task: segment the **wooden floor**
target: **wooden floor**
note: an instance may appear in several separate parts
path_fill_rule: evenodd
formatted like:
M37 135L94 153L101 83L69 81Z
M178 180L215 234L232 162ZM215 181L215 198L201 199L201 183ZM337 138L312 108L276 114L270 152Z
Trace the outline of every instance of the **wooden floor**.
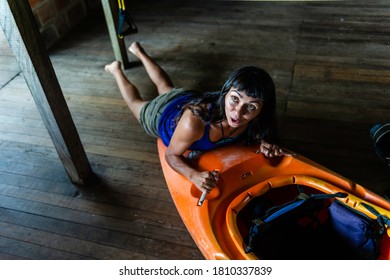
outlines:
M146 135L129 112L122 99L111 76L103 71L103 66L114 59L102 12L98 10L50 50L52 62L93 169L98 178L89 186L81 188L70 183L3 34L0 37L0 259L203 259L201 255L178 215L165 184L158 158L155 139ZM226 77L234 68L253 63L264 68L271 74L276 83L280 138L283 145L314 160L380 194L390 186L390 172L374 153L369 135L369 129L374 123L390 121L390 18L390 1L380 1L310 2L272 2L212 1L192 3L188 1L134 1L131 13L138 26L139 33L126 38L128 44L134 40L140 41L155 59L167 70L176 85L201 90L218 90ZM153 97L155 92L142 67L130 56L134 66L125 73L138 87L145 98Z

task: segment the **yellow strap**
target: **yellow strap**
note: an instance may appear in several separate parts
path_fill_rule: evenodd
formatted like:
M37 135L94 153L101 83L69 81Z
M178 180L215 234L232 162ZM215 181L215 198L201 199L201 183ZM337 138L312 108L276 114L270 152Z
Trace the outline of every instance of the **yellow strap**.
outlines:
M119 8L120 9L124 11L125 9L125 7L124 0L118 0L118 4Z

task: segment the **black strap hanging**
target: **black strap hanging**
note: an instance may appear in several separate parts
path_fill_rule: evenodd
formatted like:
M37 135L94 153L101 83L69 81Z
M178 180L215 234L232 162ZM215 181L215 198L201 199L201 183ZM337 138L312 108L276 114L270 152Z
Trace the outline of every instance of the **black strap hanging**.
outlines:
M134 22L130 16L126 11L125 6L125 0L118 0L119 13L119 17L117 34L118 38L122 39L124 36L137 33L138 29Z
M380 234L384 234L386 232L386 228L385 225L387 225L387 227L390 227L390 219L386 216L381 214L373 207L363 202L360 204L362 205L373 214L376 216L377 221L380 228L379 232Z

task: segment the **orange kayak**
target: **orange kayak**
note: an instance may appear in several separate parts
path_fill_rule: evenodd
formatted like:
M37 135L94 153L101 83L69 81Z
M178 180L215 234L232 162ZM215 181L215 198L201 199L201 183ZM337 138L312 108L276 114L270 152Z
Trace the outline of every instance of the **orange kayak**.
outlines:
M239 144L225 146L202 154L190 163L198 170L219 171L219 178L216 188L207 194L202 205L197 205L202 194L192 183L183 176L174 171L167 163L164 156L166 148L159 138L157 144L163 172L170 192L176 207L184 223L195 242L206 259L248 259L263 259L257 254L246 251L250 229L245 214L251 202L260 197L266 197L274 203L279 205L291 200L296 196L291 190L295 186L305 189L306 193L327 194L344 193L344 197L337 197L329 199L332 204L334 200L374 220L378 219L378 213L381 217L390 218L390 202L380 196L326 168L300 155L269 158L257 152L257 146L246 146ZM390 232L389 225L384 224L384 231L378 240L378 259L390 259ZM283 234L285 239L294 238L287 229ZM285 246L284 251L294 250ZM293 253L286 258L295 258Z

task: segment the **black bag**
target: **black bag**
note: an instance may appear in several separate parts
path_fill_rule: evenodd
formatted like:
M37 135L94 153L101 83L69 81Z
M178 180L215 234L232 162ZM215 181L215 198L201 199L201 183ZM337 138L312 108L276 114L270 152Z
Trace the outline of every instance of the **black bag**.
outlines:
M388 124L377 124L373 126L370 130L370 135L373 141L374 145L374 149L378 156L390 167L390 123L386 123Z

